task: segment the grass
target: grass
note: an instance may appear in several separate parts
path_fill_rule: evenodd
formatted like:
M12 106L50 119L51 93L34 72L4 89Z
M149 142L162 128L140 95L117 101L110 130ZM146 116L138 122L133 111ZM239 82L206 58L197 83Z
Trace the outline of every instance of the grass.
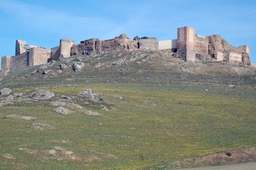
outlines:
M86 108L103 114L103 116L89 116L78 110L70 115L59 115L54 112L55 107L51 106L46 102L18 103L1 107L0 112L0 155L7 153L11 154L17 159L13 160L0 156L0 165L2 169L33 169L141 169L170 162L179 159L200 156L221 151L255 146L256 137L255 122L256 124L255 112L256 106L255 89L250 87L238 89L239 87L232 88L221 85L217 86L202 85L184 84L180 85L156 84L87 84L68 87L58 86L45 86L41 88L52 90L58 96L64 94L69 96L76 96L80 90L91 88L105 99L106 103L86 103L75 97L75 101ZM75 160L64 159L59 161L54 156L44 153L57 146L73 151L81 159ZM53 125L56 129L45 131L36 131L31 128L33 122L47 123ZM34 121L17 120L4 118L10 114L17 114L37 117ZM27 148L38 152L31 154L20 151L19 148ZM114 110L106 111L101 109L101 105L106 105L108 109L115 108ZM13 91L26 91L25 88L17 88ZM122 101L115 96L123 96ZM246 94L251 94L248 98ZM209 91L205 92L206 87Z

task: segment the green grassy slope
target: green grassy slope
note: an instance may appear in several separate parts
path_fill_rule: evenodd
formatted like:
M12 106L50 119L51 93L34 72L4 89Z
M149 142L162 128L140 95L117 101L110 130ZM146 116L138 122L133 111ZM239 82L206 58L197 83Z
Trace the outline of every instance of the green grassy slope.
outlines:
M91 88L105 99L106 103L93 103L79 102L83 106L104 115L102 116L88 116L81 109L70 115L60 115L54 112L55 107L46 102L17 103L13 105L8 105L0 108L0 132L1 154L8 153L13 155L15 159L7 159L0 156L1 168L6 169L17 169L21 167L25 169L140 169L189 157L201 156L215 152L254 146L256 141L255 130L255 116L256 102L254 98L249 99L241 97L229 96L191 92L180 89L172 90L171 86L112 84L90 84L92 85L65 87L50 87L52 91L58 96L62 94L77 95L80 90ZM48 151L59 146L76 154L77 159L73 160L59 154L59 156L49 154ZM37 131L31 128L33 122L47 123L55 127L53 130ZM37 117L34 121L19 120L6 118L5 115L15 114ZM109 111L103 110L101 105L106 105ZM19 150L19 148L30 149L26 152Z
M238 65L233 66L223 63L185 63L178 59L171 57L171 53L161 52L149 52L120 52L91 57L81 58L85 65L82 71L76 72L72 71L72 63L77 60L78 56L68 59L62 59L46 69L52 71L45 75L40 70L41 65L10 73L0 80L0 88L9 87L15 92L25 93L22 101L0 107L0 169L146 169L161 166L180 159L202 156L216 152L255 146L256 138L255 118L256 102L256 70ZM84 109L68 108L73 112L69 115L61 115L55 112L56 107L49 103L58 99L62 95L73 97L74 103L81 105ZM27 95L35 89L47 89L55 93L55 98L44 101L33 101L25 100ZM79 91L84 90L90 88L103 98L105 102L97 103L81 99L78 95ZM34 123L45 123L53 126L45 130L38 131L33 128ZM7 117L14 114L24 116L34 116L33 120L12 119ZM68 68L60 74L57 69L63 63L67 64ZM85 114L87 110L100 113L100 116L93 116ZM30 74L38 68L40 72Z

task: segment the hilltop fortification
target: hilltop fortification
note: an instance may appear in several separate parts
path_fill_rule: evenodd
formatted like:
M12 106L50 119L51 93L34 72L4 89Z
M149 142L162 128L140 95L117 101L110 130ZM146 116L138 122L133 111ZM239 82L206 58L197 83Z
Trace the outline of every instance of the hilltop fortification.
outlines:
M210 62L214 61L221 62L227 62L232 64L236 63L247 66L251 66L250 59L250 47L245 45L237 47L227 44L229 43L218 35L212 35L205 37L196 34L196 29L189 27L183 27L177 29L177 39L158 41L157 38L143 37L135 37L131 40L124 34L109 40L102 40L95 38L84 40L77 44L72 40L66 39L61 39L59 46L51 48L50 50L45 48L26 44L26 41L20 40L16 40L15 56L2 56L2 67L1 74L6 75L8 72L17 70L31 66L34 66L48 63L52 60L57 60L60 58L67 58L74 55L87 56L125 50L125 51L146 50L154 51L159 50L170 50L174 52L174 56L188 62Z

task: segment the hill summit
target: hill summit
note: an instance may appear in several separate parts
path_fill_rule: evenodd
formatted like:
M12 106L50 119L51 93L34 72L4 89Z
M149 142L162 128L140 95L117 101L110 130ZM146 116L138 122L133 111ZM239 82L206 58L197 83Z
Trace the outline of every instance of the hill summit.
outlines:
M158 41L157 38L151 37L140 37L136 36L132 41L125 33L112 39L106 40L102 40L95 38L81 41L80 44L75 44L74 40L65 39L61 39L59 46L51 48L50 50L42 47L26 44L26 41L22 40L16 40L16 49L15 56L2 56L2 67L1 74L5 75L9 72L22 69L24 68L48 63L54 60L58 60L61 58L68 58L72 56L79 56L84 57L105 54L112 52L125 51L157 51L168 50L172 52L171 58L178 58L186 62L225 62L233 64L240 64L244 66L251 66L250 57L250 51L249 46L245 45L237 47L231 45L219 35L211 35L206 37L196 34L195 28L187 27L178 28L177 33L177 39Z

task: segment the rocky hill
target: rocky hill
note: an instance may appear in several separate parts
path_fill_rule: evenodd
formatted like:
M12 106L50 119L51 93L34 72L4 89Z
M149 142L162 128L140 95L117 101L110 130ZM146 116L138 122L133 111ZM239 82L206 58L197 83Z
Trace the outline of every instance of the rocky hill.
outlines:
M164 83L166 84L192 82L227 84L237 85L242 84L253 84L256 82L255 75L256 70L254 67L237 64L236 65L223 62L185 62L179 58L176 58L171 50L163 50L159 51L137 51L133 52L125 51L115 52L91 56L73 56L69 58L61 58L57 61L52 61L47 64L31 67L29 67L19 71L10 72L7 76L3 76L1 81L3 86L7 86L10 82L13 86L13 82L17 82L20 86L23 84L27 85L46 84L74 84L100 82L107 83L115 82L124 83Z
M175 56L172 50L151 51L147 50L123 51L87 56L80 55L64 58L41 65L30 67L17 71L9 72L7 76L2 76L0 82L0 167L6 169L66 169L166 169L186 167L216 165L256 161L255 148L255 140L256 72L254 67L222 62L187 62Z

